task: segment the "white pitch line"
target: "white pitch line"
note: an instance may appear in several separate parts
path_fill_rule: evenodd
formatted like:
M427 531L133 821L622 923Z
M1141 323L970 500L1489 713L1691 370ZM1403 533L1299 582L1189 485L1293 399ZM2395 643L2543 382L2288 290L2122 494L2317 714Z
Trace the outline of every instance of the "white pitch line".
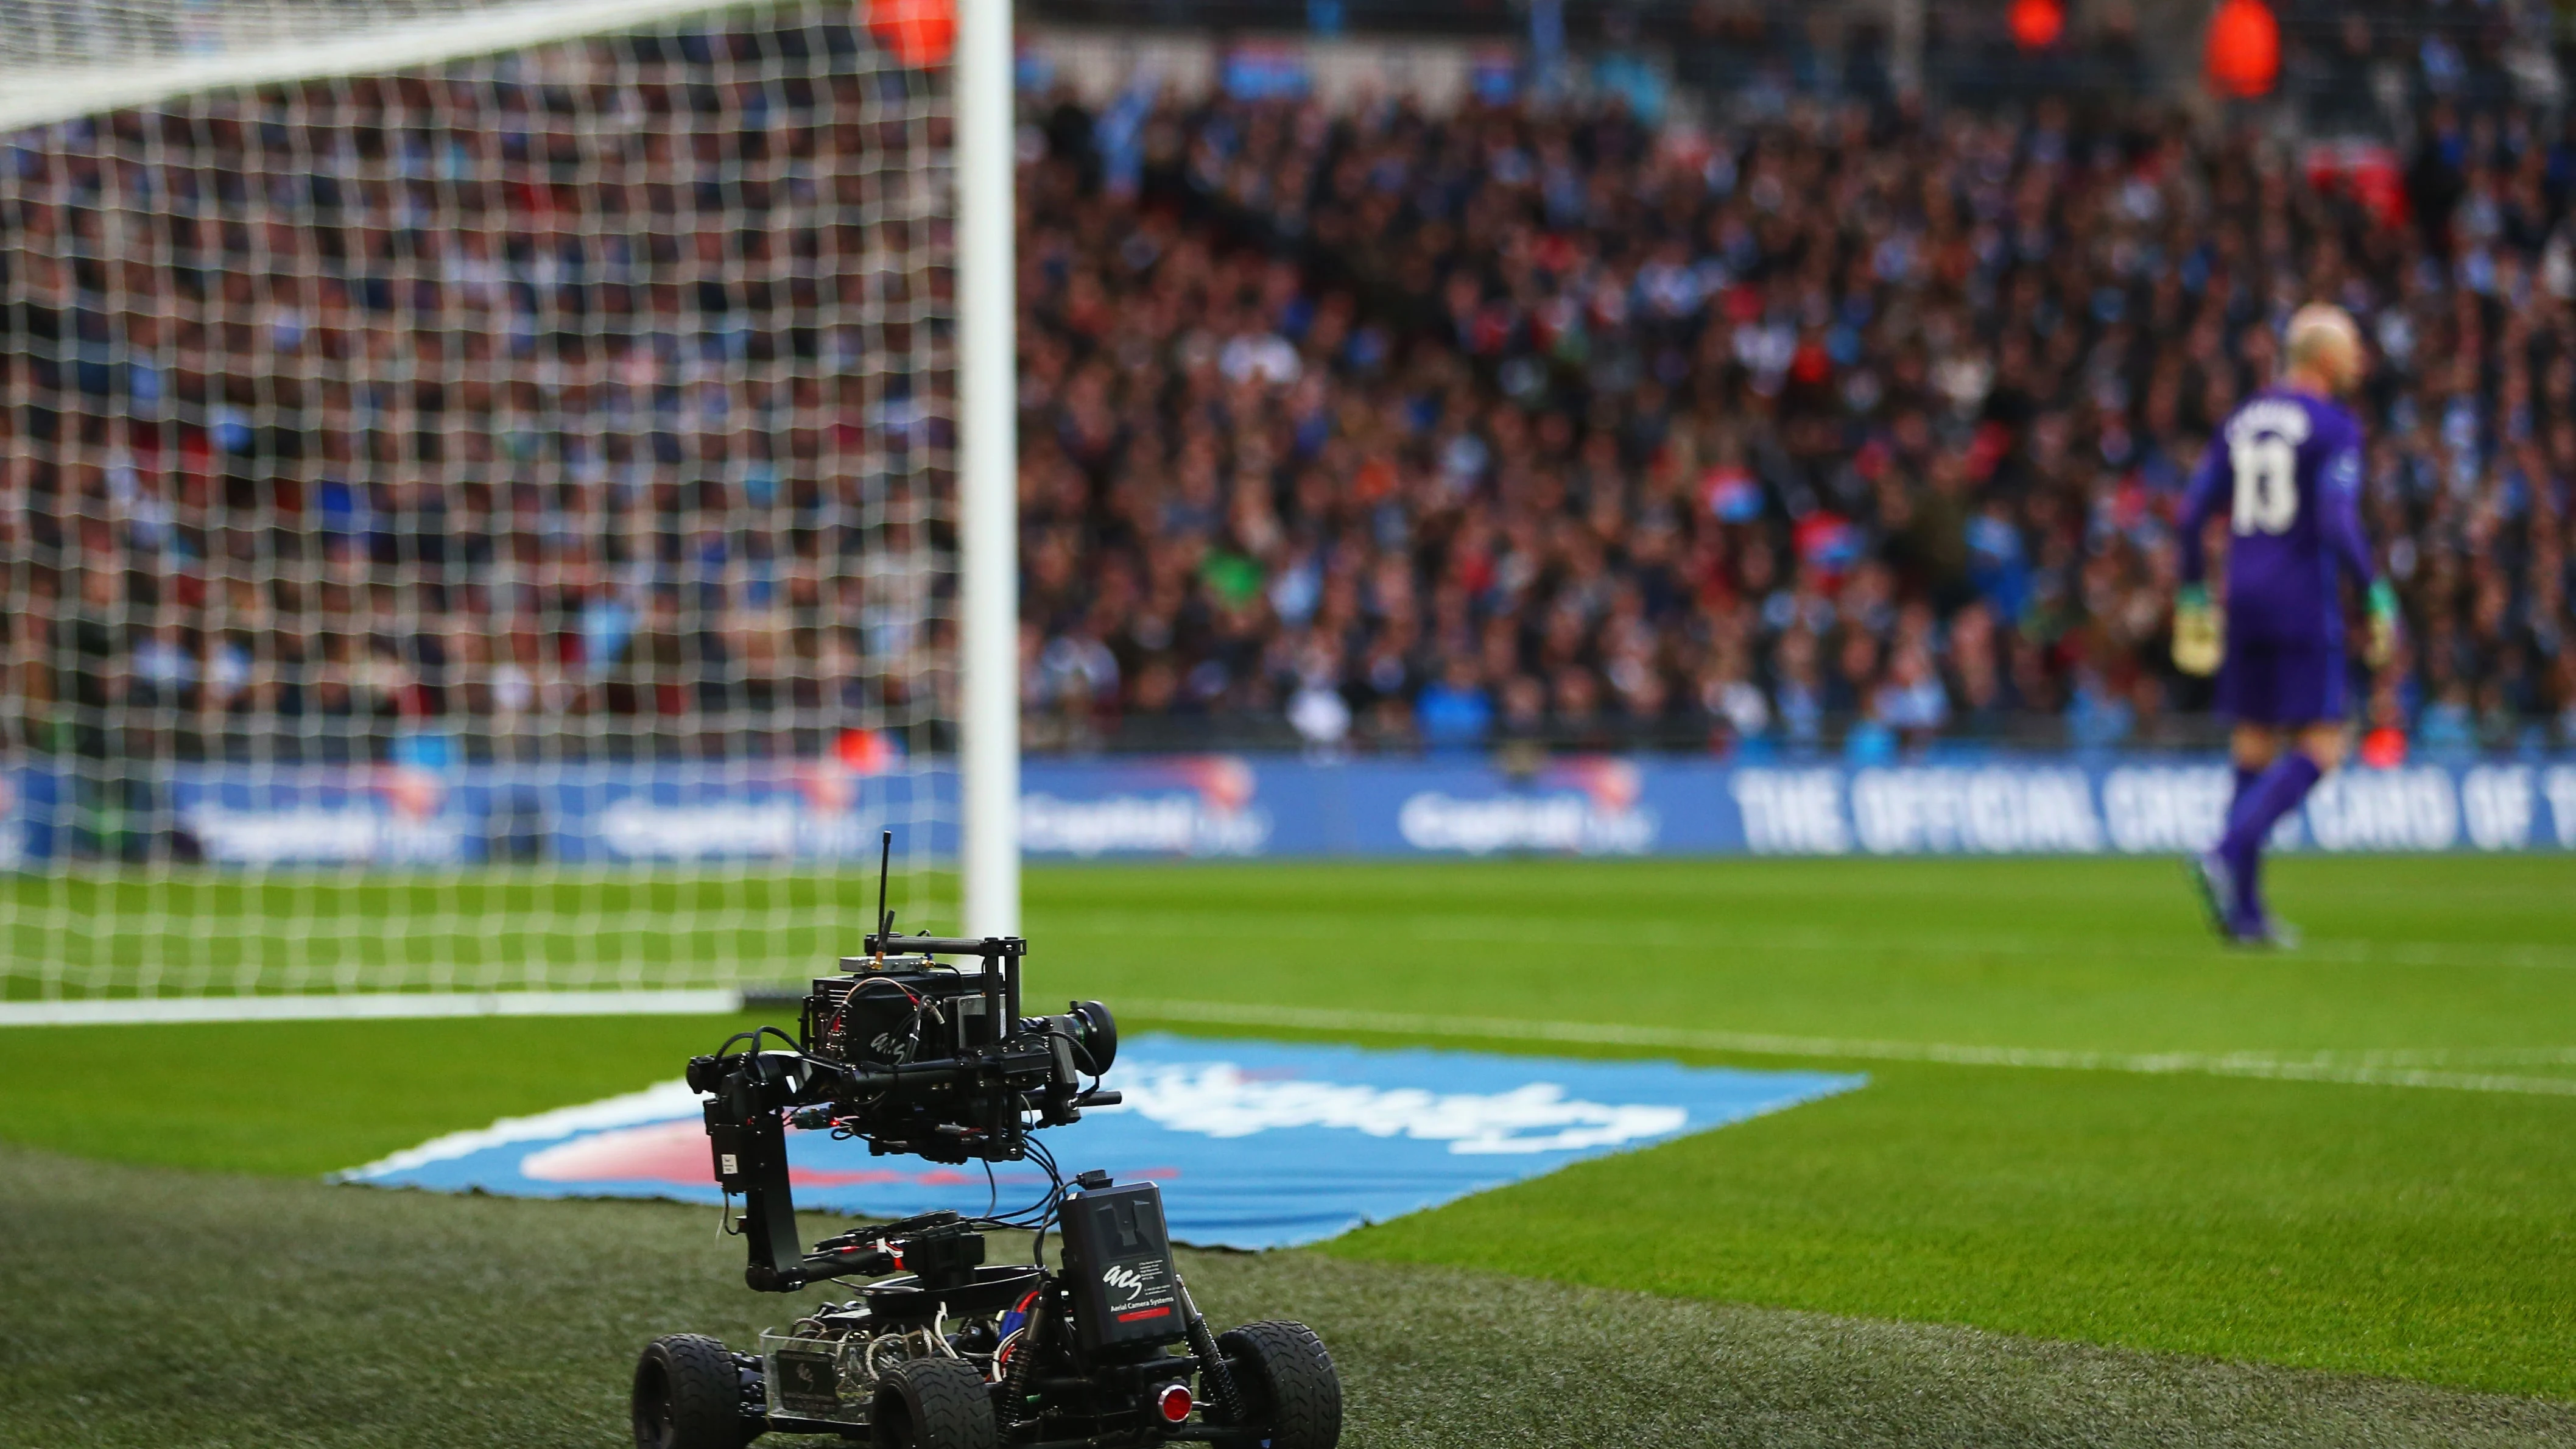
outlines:
M1612 942L1632 948L1682 948L1708 951L1753 950L1965 956L2046 956L2059 959L2120 960L2173 956L2211 945L2201 938L2128 942L1981 934L1973 936L1909 935L1899 940L1855 943L1847 934L1821 929L1695 931L1644 922L1571 929L1555 919L1521 925L1459 915L1416 914L1390 922L1384 933L1422 942L1459 942L1561 949L1575 942L1596 946ZM2407 968L2576 970L2576 948L2530 943L2365 942L2311 939L2295 950L2233 955L2230 963L2290 966L2325 964ZM1117 912L1063 912L1049 915L1050 929L1069 934L1186 938L1241 933L1245 918L1200 914L1143 916ZM1290 918L1262 920L1259 935L1292 939L1341 940L1349 933L1337 923Z
M2199 1075L2551 1096L2576 1096L2576 1077L2541 1077L2433 1070L2442 1064L2576 1065L2576 1047L2379 1049L2286 1055L2256 1052L2132 1053L1679 1029L1613 1024L1397 1013L1179 1000L1127 1002L1129 1014L1148 1020L1489 1040L1522 1040L1741 1053L1750 1055L2174 1075ZM480 993L374 993L0 1002L0 1027L10 1026L643 1014L731 1014L743 1009L743 993L729 989L643 991L523 991Z
M1524 1040L1728 1052L1756 1055L2174 1075L2191 1074L2295 1081L2576 1097L2576 1077L2536 1077L2437 1071L2370 1060L2383 1054L2322 1052L2303 1057L2249 1052L2129 1053L1671 1029L1629 1025L1430 1015L1173 1000L1125 1002L1127 1012L1148 1020L1490 1040ZM2552 1053L2576 1049L2535 1049Z
M288 995L0 1001L0 1027L477 1017L734 1014L742 1009L742 992L732 989L691 990L539 990L488 992L405 992L315 993Z

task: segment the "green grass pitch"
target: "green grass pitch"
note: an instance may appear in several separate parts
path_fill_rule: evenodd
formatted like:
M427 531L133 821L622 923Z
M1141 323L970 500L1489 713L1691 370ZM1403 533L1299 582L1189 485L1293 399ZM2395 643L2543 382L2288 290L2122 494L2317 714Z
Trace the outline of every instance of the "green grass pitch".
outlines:
M1569 1368L1640 1314L1707 1339L1659 1358L1654 1381L1773 1424L1761 1442L2080 1441L2125 1415L2215 1443L2249 1424L2324 1443L2368 1380L2228 1380L2077 1414L2101 1388L2064 1360L2042 1370L1957 1327L2109 1347L2130 1384L2148 1350L2382 1376L2459 1389L2576 1400L2576 862L2545 857L2282 860L2273 892L2312 940L2301 952L2250 956L2211 945L2169 861L1782 861L1043 868L1030 874L1031 996L1100 996L1133 1025L1514 1050L1853 1067L1872 1075L1863 1091L1647 1151L1604 1159L1296 1254L1209 1258L1204 1272L1341 1305L1346 1338L1364 1348L1362 1443L1452 1442L1384 1399L1440 1358L1404 1349L1403 1334L1447 1323L1472 1363L1532 1353ZM703 1224L693 1211L628 1205L470 1204L229 1176L311 1177L438 1133L665 1079L726 1027L712 1020L629 1018L14 1030L0 1035L0 1134L28 1147L137 1164L118 1192L228 1204L274 1194L363 1236L382 1215L454 1223L459 1253L517 1251L468 1230L497 1212L539 1239L581 1221ZM2475 1399L2455 1423L2431 1390L2366 1411L2388 1442L2568 1439L2568 1421ZM1888 1367L1852 1398L1725 1399L1852 1334L1884 1333ZM42 1156L10 1154L13 1221L60 1212ZM0 1249L0 1290L63 1291L27 1246ZM0 1368L49 1364L15 1310L0 1320ZM1467 1334L1453 1306L1519 1296L1505 1326ZM759 1302L672 1288L727 1327ZM1967 1395L1913 1428L1893 1409L1947 1392ZM1706 1358L1733 1331L1770 1346ZM595 1328L631 1353L632 1321ZM2045 1413L2011 1396L2045 1380ZM1488 1387L1458 1398L1504 1413Z

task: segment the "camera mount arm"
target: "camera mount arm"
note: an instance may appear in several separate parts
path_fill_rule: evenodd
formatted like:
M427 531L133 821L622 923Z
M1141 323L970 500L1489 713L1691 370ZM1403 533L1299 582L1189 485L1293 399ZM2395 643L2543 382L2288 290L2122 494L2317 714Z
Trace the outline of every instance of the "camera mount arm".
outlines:
M780 1052L744 1052L739 1054L696 1057L685 1074L690 1087L712 1096L703 1107L716 1179L725 1193L743 1195L742 1229L748 1248L747 1282L757 1291L789 1291L802 1284L802 1258L789 1179L782 1110L794 1104L810 1081L803 1055Z
M756 1290L786 1292L839 1273L884 1271L835 1252L806 1255L797 1229L787 1155L785 1114L797 1107L828 1107L842 1100L969 1081L990 1073L997 1063L944 1060L875 1069L854 1068L798 1051L745 1052L692 1058L686 1075L690 1087L710 1096L703 1109L715 1178L724 1191L743 1196L742 1231L747 1247L746 1281ZM1041 1051L1037 1071L1048 1076L1065 1049L1051 1041ZM1118 1093L1095 1090L1076 1100L1106 1105L1118 1101Z
M865 939L869 955L842 959L843 977L816 979L794 1038L771 1026L736 1035L714 1054L691 1059L686 1080L701 1095L715 1178L728 1194L741 1193L750 1286L762 1291L791 1291L813 1280L861 1270L844 1252L803 1252L794 1217L786 1131L792 1126L866 1141L872 1153L920 1156L933 1162L1012 1161L1025 1157L1029 1132L1079 1121L1083 1107L1115 1105L1121 1095L1097 1084L1116 1056L1117 1029L1109 1010L1097 1002L1071 1001L1062 1015L1020 1017L1020 964L1027 946L1020 938L899 937L882 928ZM979 958L981 969L963 971L933 961L935 955ZM762 1035L774 1035L795 1049L759 1051Z

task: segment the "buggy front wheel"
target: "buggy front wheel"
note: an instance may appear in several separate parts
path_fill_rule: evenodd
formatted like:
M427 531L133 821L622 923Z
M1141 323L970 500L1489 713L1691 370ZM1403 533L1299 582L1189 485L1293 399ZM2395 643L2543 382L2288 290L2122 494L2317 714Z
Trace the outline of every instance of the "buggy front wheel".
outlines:
M873 1449L995 1449L999 1435L993 1399L982 1374L966 1363L952 1358L917 1358L900 1361L879 1378L871 1416Z
M1270 1430L1266 1441L1270 1449L1334 1449L1338 1442L1342 1417L1342 1396L1336 1368L1320 1339L1305 1324L1289 1321L1265 1321L1244 1325L1218 1337L1218 1349L1227 1362L1247 1424Z
M646 1347L636 1369L632 1400L633 1428L637 1449L741 1449L762 1430L761 1422L744 1416L741 1373L733 1356L720 1341L701 1335L671 1335L656 1340Z

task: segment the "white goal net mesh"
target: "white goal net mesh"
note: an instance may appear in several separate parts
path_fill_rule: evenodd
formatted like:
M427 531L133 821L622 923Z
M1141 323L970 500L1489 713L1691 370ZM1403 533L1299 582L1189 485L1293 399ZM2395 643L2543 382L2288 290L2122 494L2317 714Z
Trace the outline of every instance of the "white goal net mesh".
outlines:
M0 988L17 999L408 989L663 988L795 979L856 944L872 913L878 827L896 830L896 904L915 926L953 918L942 861L954 851L953 179L946 76L884 55L846 2L656 15L654 6L1 1L0 363ZM49 116L28 99L35 74L59 77Z

